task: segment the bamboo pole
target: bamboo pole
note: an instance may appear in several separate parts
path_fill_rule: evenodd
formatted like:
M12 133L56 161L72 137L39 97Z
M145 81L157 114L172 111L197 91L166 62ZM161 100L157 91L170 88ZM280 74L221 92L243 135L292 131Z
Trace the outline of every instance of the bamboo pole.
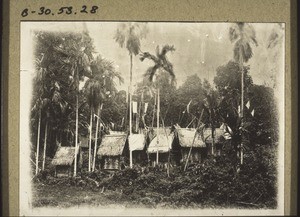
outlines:
M240 62L241 78L241 130L242 128L241 137L241 145L240 149L241 157L241 165L243 165L243 151L244 135L243 131L244 123L244 77L243 64L242 49L240 46Z
M47 133L48 125L48 121L46 121L45 134L44 143L43 158L42 170L44 171L45 167L46 154L47 142Z
M77 88L76 95L76 121L75 126L76 124L75 129L75 149L74 166L74 177L76 177L77 173L77 157L78 141L78 105L79 107L78 103L79 87L79 77L78 64L77 62L76 77Z
M159 89L158 87L157 94L157 147L156 160L157 166L159 162L159 120L160 106L160 102Z
M92 168L92 172L94 172L95 168L96 155L97 153L96 154L97 150L97 146L98 132L99 123L100 115L100 108L99 106L98 110L96 126L95 139L94 150L93 163Z
M40 138L40 133L41 117L41 108L39 111L39 115L38 130L37 141L37 145L36 160L36 169L35 173L37 176L38 172L39 154Z
M92 152L91 154L92 139L92 120L93 110L91 109L90 117L90 121L89 132L90 133L89 136L89 160L88 171L91 172L91 161L92 157L91 159Z
M129 135L132 135L132 64L133 66L132 60L133 62L132 54L130 54L130 80L129 101L129 129L130 127L129 131ZM132 157L132 151L129 147L130 161L130 168L134 167L133 166Z
M132 63L133 59L132 58L132 54L130 54L130 80L129 95L129 126L130 130L129 133L131 136L132 132Z

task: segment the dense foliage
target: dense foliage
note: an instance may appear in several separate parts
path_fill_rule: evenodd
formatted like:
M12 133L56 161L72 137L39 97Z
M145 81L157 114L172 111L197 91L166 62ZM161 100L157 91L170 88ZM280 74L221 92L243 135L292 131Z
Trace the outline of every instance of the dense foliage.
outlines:
M240 173L236 173L232 156L232 149L229 147L224 148L223 155L216 158L209 158L204 163L191 166L184 173L180 167L172 168L170 177L167 177L165 169L153 168L144 169L140 168L127 169L111 173L103 171L89 174L83 174L77 178L54 178L49 171L43 173L34 180L36 185L43 183L45 188L51 188L51 186L75 186L78 190L83 189L90 189L96 192L107 192L104 196L106 195L116 203L120 203L123 201L131 201L132 204L141 204L152 207L160 206L163 204L167 207L228 207L255 208L277 208L276 197L277 193L276 186L276 158L277 154L272 146L266 146L256 145L248 151L245 157L245 164ZM36 200L33 204L38 205L40 201Z

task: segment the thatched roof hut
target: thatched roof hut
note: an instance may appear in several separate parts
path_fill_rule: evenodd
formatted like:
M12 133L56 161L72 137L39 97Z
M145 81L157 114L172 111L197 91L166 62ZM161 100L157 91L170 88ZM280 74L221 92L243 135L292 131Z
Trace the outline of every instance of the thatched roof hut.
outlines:
M166 128L159 128L159 134L158 139L159 143L157 145L157 140L156 129L153 130L152 134L149 136L151 140L148 149L148 153L156 153L158 149L159 154L160 153L165 153L169 151L172 147L172 145L174 137L174 133L171 132L170 129Z
M202 139L201 134L197 132L197 134L196 131L196 129L192 128L176 128L176 134L178 138L180 146L183 147L194 147L205 148L206 146L206 145ZM196 138L195 136L195 132L196 134ZM194 136L195 138L195 140L194 140ZM194 141L194 143L192 142Z
M118 156L122 155L124 150L127 138L127 134L123 133L119 133L121 134L104 135L102 139L102 141L98 150L97 155L102 156Z
M129 146L129 150L134 151L141 151L145 149L146 139L146 135L144 134L131 134L131 136L130 134L128 138Z
M52 160L52 164L55 166L61 165L64 166L71 166L73 163L75 156L75 147L64 147L60 146L56 152L54 158ZM78 154L78 151L77 152Z
M215 128L214 133L214 142L217 143L222 143L225 139L224 134L224 130L220 128ZM203 133L204 137L204 140L206 144L212 144L212 129L210 128L205 128Z

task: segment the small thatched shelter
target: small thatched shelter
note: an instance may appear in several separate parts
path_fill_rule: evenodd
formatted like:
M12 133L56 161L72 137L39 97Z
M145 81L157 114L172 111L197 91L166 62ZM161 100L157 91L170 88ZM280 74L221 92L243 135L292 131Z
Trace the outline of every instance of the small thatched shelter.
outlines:
M129 135L128 140L129 146L129 150L132 151L132 156L133 164L143 165L146 163L147 163L146 142L146 135L142 133L140 134L133 134Z
M101 142L100 146L97 152L97 154L100 158L101 162L101 168L104 169L112 170L121 169L125 166L126 162L125 163L125 158L128 158L129 151L127 138L127 134L123 133L114 133L110 135L104 135Z
M159 135L157 138L157 129L154 129L149 133L150 143L147 150L151 163L152 167L156 165L157 155L157 151L158 153L158 159L159 163L167 163L170 152L172 148L172 145L174 137L174 133L168 128L159 128Z
M226 140L230 140L231 138L225 131L223 128L215 128L214 133L214 142L215 148L217 155L220 155L221 153L222 146ZM204 141L208 148L208 153L211 154L212 152L212 141L213 143L212 134L212 129L210 128L205 128L203 133Z
M206 145L203 141L200 133L195 130L197 129L191 128L176 128L175 135L176 133L176 138L181 148L181 157L182 155L181 161L186 162L186 160L191 149L190 157L189 158L189 162L193 163L194 162L201 162L202 160L206 155Z
M60 146L57 150L53 159L52 160L52 165L56 166L55 167L55 176L58 177L68 176L72 176L73 172L75 155L75 147L67 147ZM81 163L81 159L79 156L79 149L77 149L78 160L78 164L80 167Z

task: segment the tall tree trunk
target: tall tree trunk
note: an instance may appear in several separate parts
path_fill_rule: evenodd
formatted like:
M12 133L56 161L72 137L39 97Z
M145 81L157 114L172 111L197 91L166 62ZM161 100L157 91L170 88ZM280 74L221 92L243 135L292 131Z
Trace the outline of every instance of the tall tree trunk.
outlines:
M156 160L157 166L159 162L159 121L160 105L160 98L159 87L157 90L157 147Z
M211 129L212 144L212 155L215 155L215 149L214 151L215 147L214 132L214 126L212 114L212 111L210 111L210 115Z
M96 158L97 152L97 148L98 132L99 123L100 115L100 106L98 109L97 116L98 114L96 125L95 141L94 150L93 162L92 169L93 173L95 170Z
M132 54L130 54L130 83L129 98L129 122L130 134L132 134L132 73L133 61Z
M45 133L44 144L43 158L42 169L44 172L45 166L46 155L47 143L47 137L48 125L48 121L46 121Z
M152 123L152 129L154 126L155 112L156 108L156 100L157 102L156 97L156 93L154 96L154 105L153 110Z
M77 157L78 141L78 108L79 104L78 106L79 84L79 73L78 68L77 66L76 79L76 83L77 81L76 88L76 119L75 140L75 150L74 167L74 177L76 177L77 173Z
M90 132L89 137L89 158L88 167L88 171L91 172L91 157L92 153L91 153L92 133L92 118L93 120L92 116L93 114L93 110L91 107L90 119L89 134Z
M41 116L41 108L39 111L39 115L38 128L37 143L36 159L36 169L35 173L37 176L38 170L39 158L39 154L40 138L40 132Z
M129 100L129 129L130 127L129 132L130 136L132 133L132 67L133 63L132 54L130 54L130 83ZM132 153L132 151L129 147L130 161L130 168L134 167L133 166Z
M244 78L243 61L242 53L242 49L240 46L240 61L241 79L241 130L242 128L241 137L240 155L240 162L242 166L243 164L243 151L244 135L243 131L244 123Z

